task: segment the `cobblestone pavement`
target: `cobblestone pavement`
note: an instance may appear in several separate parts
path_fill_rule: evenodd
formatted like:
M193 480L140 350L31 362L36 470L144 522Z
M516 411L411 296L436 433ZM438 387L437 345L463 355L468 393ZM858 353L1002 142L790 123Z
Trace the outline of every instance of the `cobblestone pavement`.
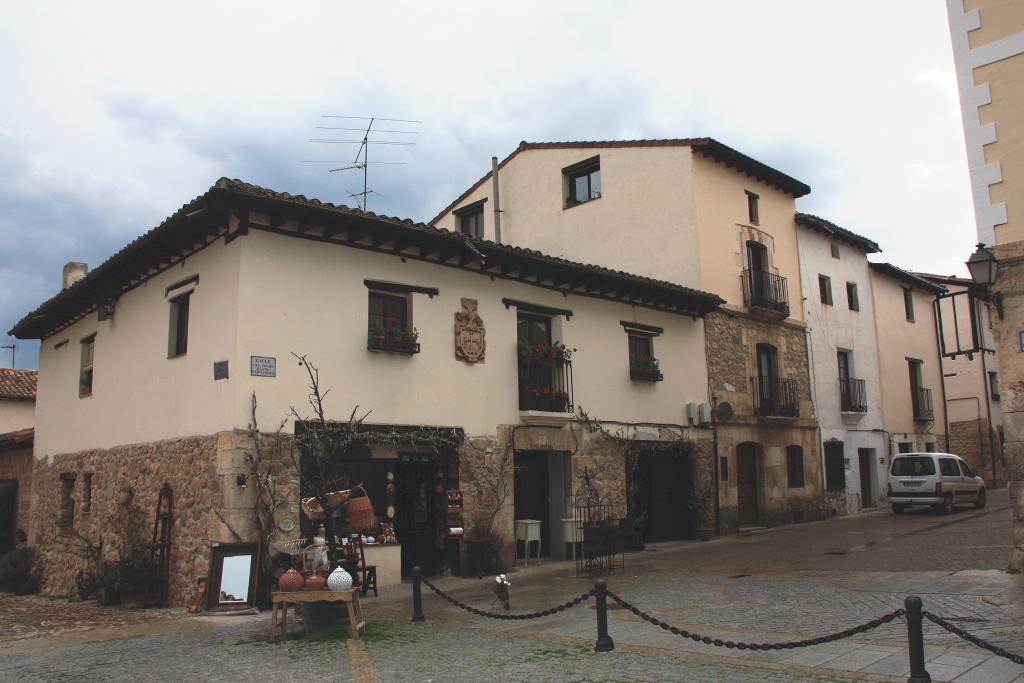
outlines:
M424 589L425 623L411 623L410 591L406 584L363 602L370 629L358 643L331 635L266 642L269 616L159 619L127 624L117 610L98 610L117 618L84 632L85 616L72 623L77 630L9 641L0 646L0 680L245 680L257 677L288 680L429 681L754 681L907 680L906 624L902 619L849 639L803 649L765 652L728 650L686 640L650 625L622 608L609 610L609 631L617 647L612 653L593 652L596 633L593 601L543 619L524 621L490 621L461 611ZM925 608L1012 651L1024 653L1024 577L999 571L1001 561L989 546L1000 546L1010 527L1003 494L992 494L992 515L966 510L950 516L876 514L707 542L666 544L624 557L626 570L608 578L609 589L654 616L679 627L724 639L773 642L806 638L844 629L898 608L907 594L921 595ZM970 645L926 622L926 654L933 681L1024 681L1024 669ZM573 563L546 561L540 567L517 568L511 573L513 612L525 612L558 604L591 588L593 581L575 576ZM435 583L465 602L487 610L492 603L491 580L444 578ZM0 612L9 604L35 605L38 620L52 625L56 600L0 598ZM960 552L967 545L979 552Z

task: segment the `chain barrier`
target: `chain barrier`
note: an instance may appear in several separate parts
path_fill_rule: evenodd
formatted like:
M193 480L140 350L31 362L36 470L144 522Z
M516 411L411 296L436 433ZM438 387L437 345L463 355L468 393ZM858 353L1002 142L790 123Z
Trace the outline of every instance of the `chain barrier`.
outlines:
M947 631L975 645L1007 659L1019 665L1024 665L1024 656L1011 653L978 637L927 611L921 611L923 616Z
M544 617L559 613L583 603L595 594L596 590L592 589L573 599L558 606L535 612L520 614L513 614L490 612L476 608L461 602L435 586L425 578L421 578L422 583L443 599L455 606L476 615L486 617L505 620L526 620Z
M607 591L607 595L621 606L648 622L681 637L719 647L744 650L781 650L801 648L835 641L868 631L890 622L905 615L906 611L901 608L860 625L838 632L810 639L777 643L753 643L737 642L704 636L678 628L649 615L622 599L611 591Z

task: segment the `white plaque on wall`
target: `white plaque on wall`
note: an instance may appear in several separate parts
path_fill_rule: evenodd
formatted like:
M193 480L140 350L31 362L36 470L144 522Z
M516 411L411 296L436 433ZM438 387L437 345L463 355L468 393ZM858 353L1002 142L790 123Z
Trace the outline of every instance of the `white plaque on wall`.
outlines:
M267 377L276 377L276 358L272 357L251 356L251 366L250 373L252 376Z

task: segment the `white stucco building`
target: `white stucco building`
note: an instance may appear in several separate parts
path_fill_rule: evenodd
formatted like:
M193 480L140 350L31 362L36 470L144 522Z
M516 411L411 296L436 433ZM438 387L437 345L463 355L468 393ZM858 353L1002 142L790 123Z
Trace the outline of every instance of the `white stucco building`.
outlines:
M867 254L880 251L876 243L819 217L797 213L804 308L808 329L814 405L821 432L826 504L837 513L851 513L878 505L885 496L887 439L883 427L883 410L879 369L879 356L871 278Z

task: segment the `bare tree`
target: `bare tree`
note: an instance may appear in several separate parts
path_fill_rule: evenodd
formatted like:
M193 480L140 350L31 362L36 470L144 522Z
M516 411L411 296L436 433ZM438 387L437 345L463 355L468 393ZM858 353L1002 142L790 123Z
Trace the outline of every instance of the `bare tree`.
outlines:
M269 550L276 530L275 517L278 508L285 498L278 492L281 472L274 472L266 450L265 436L260 433L256 415L257 399L253 391L251 403L249 434L252 441L252 450L245 452L250 468L255 497L254 514L259 534L259 547L262 567L265 574L269 574L272 569L272 563ZM283 420L274 434L272 447L280 447L282 431L287 420Z

